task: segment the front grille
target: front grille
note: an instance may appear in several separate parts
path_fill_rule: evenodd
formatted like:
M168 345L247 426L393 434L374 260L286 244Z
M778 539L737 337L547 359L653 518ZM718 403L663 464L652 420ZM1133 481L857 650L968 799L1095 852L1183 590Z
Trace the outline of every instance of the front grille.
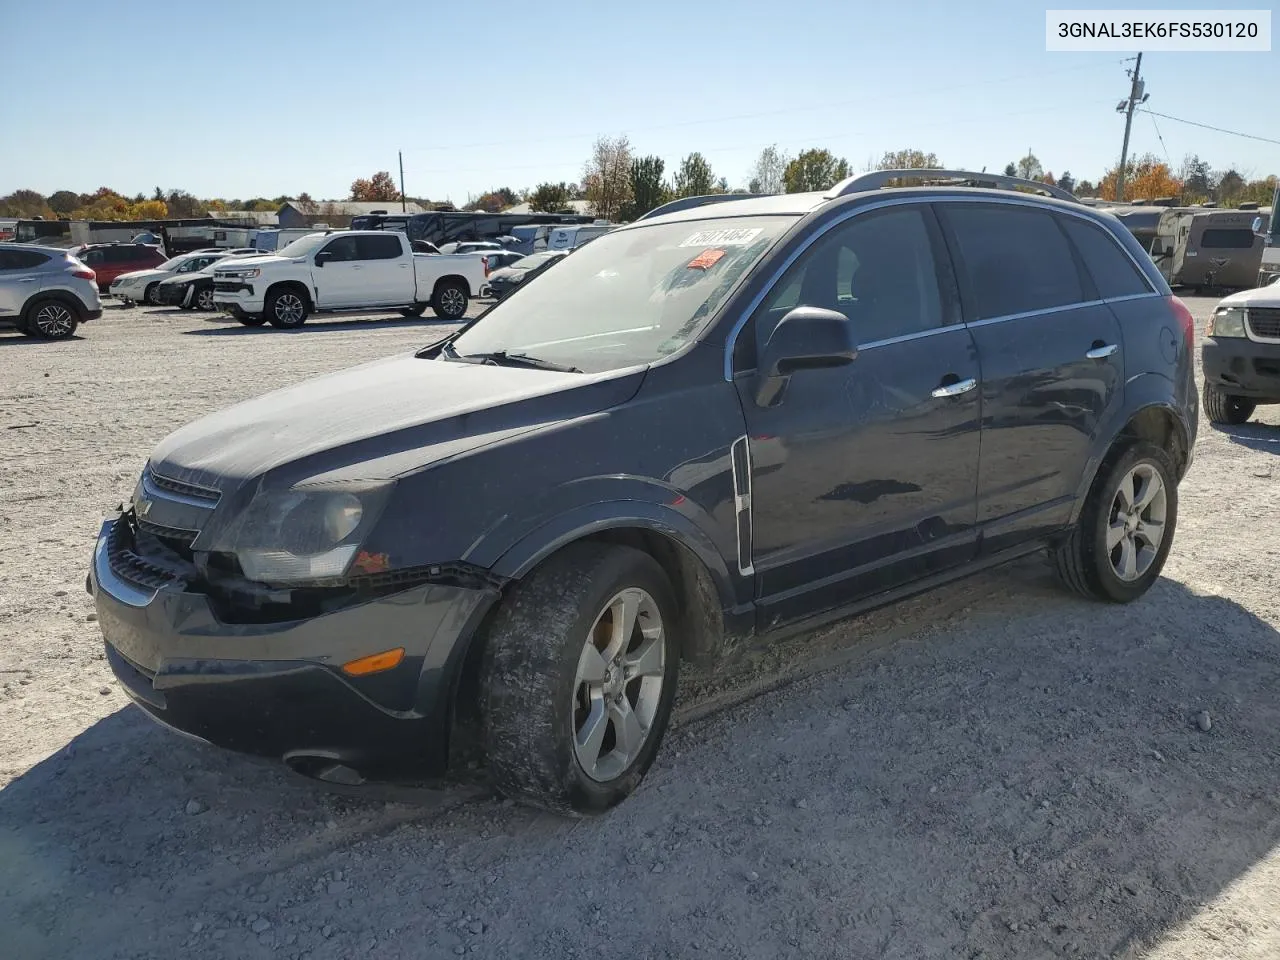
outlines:
M1280 340L1280 308L1252 308L1247 308L1247 320L1251 333L1257 338Z
M154 523L144 519L136 519L139 530L164 541L173 541L188 547L198 534L198 531L166 526L161 524Z
M178 562L166 563L162 555L144 556L140 553L128 518L123 515L113 526L107 548L107 559L112 572L125 581L141 588L155 590L170 586L185 584Z
M205 500L215 503L220 499L221 493L215 489L161 475L155 472L154 468L149 465L147 469L149 481L157 488L191 498Z

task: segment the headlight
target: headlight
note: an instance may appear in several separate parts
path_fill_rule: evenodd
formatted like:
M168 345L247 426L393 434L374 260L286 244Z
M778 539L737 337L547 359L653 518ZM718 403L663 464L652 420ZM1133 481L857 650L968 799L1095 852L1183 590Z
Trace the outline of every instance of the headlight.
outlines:
M267 583L283 583L342 578L367 535L390 491L390 484L300 487L288 490L260 492L241 515L211 545L211 550L235 553L246 578Z
M1217 337L1231 337L1242 338L1247 336L1245 329L1246 309L1239 307L1226 307L1217 309L1209 321L1206 330L1206 336Z
M243 280L252 279L260 276L261 272L260 268L253 268L249 269L241 270L229 275Z

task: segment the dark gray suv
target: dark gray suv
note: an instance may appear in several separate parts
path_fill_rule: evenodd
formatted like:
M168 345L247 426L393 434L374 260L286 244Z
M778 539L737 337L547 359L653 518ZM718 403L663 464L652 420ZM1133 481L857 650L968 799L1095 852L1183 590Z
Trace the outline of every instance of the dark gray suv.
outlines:
M599 238L459 331L422 350L303 383L215 414L177 431L155 449L122 516L102 525L89 577L113 670L132 699L158 721L219 745L278 758L309 776L345 783L441 774L463 744L480 746L499 791L550 809L588 813L608 809L636 787L654 758L671 710L681 660L709 660L754 636L806 629L1044 548L1068 586L1099 601L1133 601L1157 578L1173 541L1179 490L1197 432L1190 315L1122 224L1044 185L960 171L891 171L855 178L820 194L686 200ZM893 180L929 177L930 186L882 189Z

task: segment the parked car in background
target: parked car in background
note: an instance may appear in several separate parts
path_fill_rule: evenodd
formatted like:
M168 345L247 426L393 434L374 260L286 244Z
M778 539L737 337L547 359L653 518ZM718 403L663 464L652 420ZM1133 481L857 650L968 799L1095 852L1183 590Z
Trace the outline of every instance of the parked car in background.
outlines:
M167 306L176 306L185 310L197 309L204 311L215 310L213 292L213 270L217 264L249 256L259 256L258 251L242 249L239 253L227 251L214 255L214 259L198 269L177 271L171 276L161 280L154 290L153 302Z
M463 318L471 298L477 296L489 273L486 258L480 254L449 255L413 253L408 236L397 231L341 231L332 233L315 233L295 241L272 256L255 256L217 264L214 269L214 302L244 324L253 327L268 322L279 328L299 327L314 312L365 309L397 309L406 316L420 316L429 305L439 318L455 321Z
M1280 403L1280 277L1267 286L1232 294L1219 302L1207 326L1206 337L1201 349L1204 380L1203 407L1209 420L1216 423L1241 424L1248 421L1258 405Z
M96 275L90 268L63 248L10 244L0 244L0 324L13 326L30 337L53 340L70 338L79 324L101 317L102 310Z
M565 226L554 228L548 237L547 248L554 250L572 250L617 228L611 224L583 224L585 225Z
M496 252L504 250L503 245L495 241L462 241L442 244L438 247L442 254L461 254L492 251Z
M121 274L114 279L109 288L110 295L128 303L144 303L159 304L156 295L161 282L177 274L198 272L230 254L226 251L184 253L149 269L141 269Z
M166 259L158 247L145 244L125 243L101 243L72 248L73 254L95 272L100 292L106 294L114 280L124 274L157 267L165 263Z
M656 755L673 708L681 660L707 664L755 639L814 629L977 571L1046 551L1065 587L1103 603L1135 601L1157 581L1174 540L1180 483L1190 465L1197 429L1193 320L1131 233L1053 185L982 173L1008 191L952 186L892 189L893 180L950 172L888 170L853 178L820 192L718 202L639 221L597 239L474 322L422 349L290 386L184 426L153 449L127 509L101 525L89 575L109 665L132 700L164 724L216 744L269 757L334 784L430 776L478 746L495 787L508 797L562 813L599 814L635 791ZM298 275L330 238L292 248ZM324 292L333 260L304 275Z
M510 265L491 271L488 282L488 293L499 300L507 295L518 285L529 280L543 272L567 256L570 251L556 250L536 253L522 257Z

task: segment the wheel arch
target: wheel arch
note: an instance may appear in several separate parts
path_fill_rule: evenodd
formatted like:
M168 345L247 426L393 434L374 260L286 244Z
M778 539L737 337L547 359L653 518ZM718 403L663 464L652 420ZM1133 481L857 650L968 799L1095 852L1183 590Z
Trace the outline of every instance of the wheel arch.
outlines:
M303 282L297 279L273 281L264 292L264 310L267 301L275 293L287 289L294 289L301 293L305 300L309 311L315 311L315 304L310 288Z
M468 298L474 298L477 291L473 291L469 282L466 277L460 274L448 274L437 278L432 289L432 299L434 300L442 286L449 283L456 283L462 286L467 293Z
M85 322L86 308L76 295L68 291L55 288L47 290L41 290L32 295L25 303L19 316L24 324L33 317L35 309L44 301L53 300L58 302L69 308L74 315L78 324Z

